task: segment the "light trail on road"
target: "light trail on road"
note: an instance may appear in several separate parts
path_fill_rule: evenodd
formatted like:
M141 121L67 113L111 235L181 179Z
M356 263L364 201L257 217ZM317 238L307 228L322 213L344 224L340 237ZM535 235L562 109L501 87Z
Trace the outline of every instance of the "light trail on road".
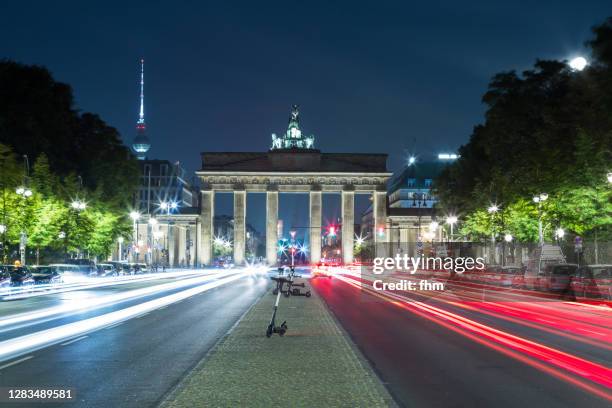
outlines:
M33 351L74 338L79 337L91 332L114 325L129 319L140 316L160 308L186 299L240 279L248 275L244 273L237 273L227 277L176 293L148 301L143 303L91 318L40 331L0 342L0 362L15 358Z
M87 278L83 281L78 283L61 284L53 285L40 285L25 287L8 288L0 291L0 299L6 301L13 300L17 300L46 295L86 289L93 289L112 286L169 278L173 278L201 274L203 271L192 270L184 271L139 275L124 276L107 278L103 277L99 278ZM214 273L218 273L223 271L215 271Z
M371 286L371 281L365 285L363 279L358 280L345 276L340 272L332 276L358 289L365 291L370 295L380 298L391 304L434 322L444 327L479 343L572 384L588 392L612 402L612 370L604 366L522 337L492 327L441 308L396 294L374 290ZM353 273L349 271L347 275Z
M217 279L236 274L242 272L239 270L224 270L222 272L184 279L178 281L151 286L119 293L88 298L86 302L76 302L63 305L50 307L40 310L22 313L2 318L0 318L0 332L4 332L23 327L29 322L35 321L39 323L41 319L51 320L54 317L60 317L70 313L78 313L141 297L164 292Z

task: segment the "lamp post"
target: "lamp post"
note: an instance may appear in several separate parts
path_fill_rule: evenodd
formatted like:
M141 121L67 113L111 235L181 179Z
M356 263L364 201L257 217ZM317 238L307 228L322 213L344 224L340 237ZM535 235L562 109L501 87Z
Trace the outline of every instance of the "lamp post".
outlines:
M121 262L122 260L122 245L124 241L124 238L120 236L120 237L117 238L118 246L119 244L118 253L118 261Z
M80 200L75 200L71 202L71 206L74 211L75 209L76 215L76 228L78 229L80 221L80 212L86 209L87 206L85 202ZM78 259L81 255L81 249L79 244L77 257Z
M169 202L164 201L160 203L160 209L166 212L166 235L165 239L164 246L167 256L167 261L168 267L170 267L169 262L169 242L170 238L169 219L170 213L178 208L178 203L173 201Z
M5 237L7 228L5 224L0 224L0 234L2 234L3 238L1 243L0 243L2 246L2 250L3 254L2 261L4 263L6 262L4 258L5 258L5 244L6 240Z
M25 229L22 224L22 228L20 234L20 261L22 265L26 265L26 257L27 235ZM20 196L25 200L32 196L32 192L29 188L24 185L17 188L15 193Z
M538 224L539 244L542 245L544 241L543 236L542 213L541 209L542 203L548 199L548 194L546 193L540 193L540 194L533 197L533 201L537 204L538 214Z
M28 188L29 170L29 161L27 155L23 155L24 161L24 169L23 184L16 189L16 194L20 196L27 202L27 199L33 195L33 192ZM25 228L22 222L22 226L20 234L20 261L22 265L26 265L26 257L27 235ZM25 207L24 210L25 213Z
M158 222L159 221L155 218L150 217L148 222L150 231L147 238L148 238L147 242L148 248L148 252L150 253L149 258L149 262L151 265L153 256L152 249L153 245L152 238L152 234L153 236L155 226L157 226Z
M487 210L491 217L491 250L493 257L492 257L494 262L495 258L495 251L496 247L495 242L495 234L494 223L495 215L499 210L499 206L496 204L491 204L487 209Z
M452 242L453 240L454 230L453 232L454 225L458 222L458 218L455 216L451 215L446 218L446 222L449 226L450 224L450 237L449 241Z
M132 244L133 262L137 263L138 259L137 258L137 252L136 250L138 245L138 241L137 222L140 218L141 214L137 211L132 211L129 215L130 217L133 221L133 246Z

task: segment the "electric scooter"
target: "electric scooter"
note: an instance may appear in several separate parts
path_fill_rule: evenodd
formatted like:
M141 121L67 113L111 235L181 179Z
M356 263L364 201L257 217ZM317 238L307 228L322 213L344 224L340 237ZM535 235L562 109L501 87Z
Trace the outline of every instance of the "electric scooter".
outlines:
M288 280L283 277L271 278L277 282L277 288L280 287L281 289L277 291L277 297L275 303L271 320L267 328L266 335L269 338L275 333L279 334L279 336L283 336L286 332L288 328L285 320L280 326L276 326L275 320L278 308L283 285Z

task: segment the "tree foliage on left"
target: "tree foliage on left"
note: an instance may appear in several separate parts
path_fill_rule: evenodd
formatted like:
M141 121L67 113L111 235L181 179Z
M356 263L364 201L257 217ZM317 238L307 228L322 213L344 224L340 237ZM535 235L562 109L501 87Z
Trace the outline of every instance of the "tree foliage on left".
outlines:
M106 124L95 114L81 113L75 108L71 87L55 81L44 67L28 66L9 61L0 61L0 224L6 225L5 244L18 245L22 231L26 233L28 248L52 250L59 254L78 253L101 257L107 257L119 235L129 237L130 223L126 216L138 179L137 163L127 147L123 145L117 131ZM15 189L25 185L33 194L28 197L17 194ZM87 203L86 209L77 210L70 205L75 199ZM24 154L28 156L30 167L29 175L23 161Z

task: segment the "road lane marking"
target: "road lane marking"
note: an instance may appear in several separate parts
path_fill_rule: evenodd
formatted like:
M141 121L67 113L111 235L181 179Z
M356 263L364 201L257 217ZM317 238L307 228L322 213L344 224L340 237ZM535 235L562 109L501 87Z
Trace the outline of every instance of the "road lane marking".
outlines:
M62 346L66 346L76 342L84 339L88 337L87 335L74 339L69 341L61 344Z
M146 316L150 314L150 312L146 313L145 313L141 315L136 317L137 318L141 318Z
M11 362L4 365L0 366L0 370L16 365L33 358L35 356L30 355L30 356L25 357Z
M105 328L105 329L109 330L107 329L111 329L121 325L125 323L126 322L119 322L121 323L114 324Z

